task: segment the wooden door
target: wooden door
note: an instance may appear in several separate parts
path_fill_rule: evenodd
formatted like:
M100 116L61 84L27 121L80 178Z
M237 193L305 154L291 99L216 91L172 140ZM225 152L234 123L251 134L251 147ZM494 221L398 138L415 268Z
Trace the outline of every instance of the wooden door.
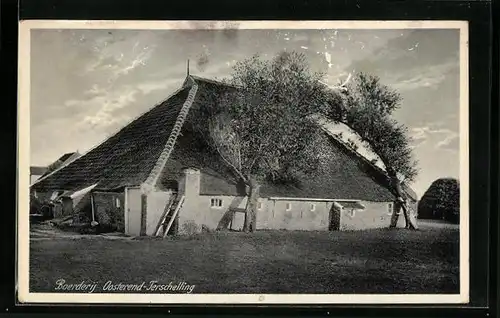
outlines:
M341 211L337 208L336 208L334 203L332 202L329 212L329 231L337 231L340 229Z
M242 231L244 226L245 218L245 213L240 211L235 211L233 215L233 218L231 224L231 230L238 231Z
M140 188L126 188L125 193L125 203L126 207L125 212L125 234L136 236L139 236L141 232L141 221L142 217L141 210L142 203L141 202L141 192Z

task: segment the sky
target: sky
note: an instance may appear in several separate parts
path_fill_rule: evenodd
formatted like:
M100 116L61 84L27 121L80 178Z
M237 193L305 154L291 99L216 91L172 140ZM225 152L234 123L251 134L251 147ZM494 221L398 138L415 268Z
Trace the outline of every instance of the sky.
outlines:
M367 30L328 29L302 30L242 30L236 29L214 30L156 30L40 29L31 31L30 100L30 165L48 165L65 153L76 151L84 153L104 140L138 116L168 97L181 86L186 75L188 58L190 62L190 73L209 78L223 78L229 76L232 66L238 61L259 53L263 58L270 58L283 51L300 51L307 55L311 70L325 72L324 82L333 85L359 72L380 76L381 82L397 90L403 98L400 108L394 113L394 118L409 128L415 158L418 162L420 172L412 186L420 197L436 178L459 176L459 31L441 29Z

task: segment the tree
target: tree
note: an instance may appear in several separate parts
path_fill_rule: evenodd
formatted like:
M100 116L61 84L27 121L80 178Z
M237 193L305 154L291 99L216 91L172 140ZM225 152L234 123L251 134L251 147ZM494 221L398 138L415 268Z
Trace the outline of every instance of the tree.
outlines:
M417 163L412 157L411 141L406 127L400 124L391 117L394 111L399 108L402 98L396 91L381 83L378 77L360 73L355 76L354 81L340 87L344 89L332 91L332 96L329 100L328 106L324 109L324 115L329 119L335 122L340 122L351 128L360 138L364 145L379 157L387 172L391 189L398 201L397 207L394 211L391 223L391 228L396 225L399 212L399 207L403 208L407 228L416 229L417 225L410 217L404 201L406 197L402 189L402 182L412 182L417 174Z
M266 181L277 182L294 182L298 172L310 172L317 168L319 160L315 136L319 135L320 128L314 118L324 104L325 88L319 81L323 75L311 72L303 54L294 52L284 52L271 60L264 60L257 55L236 64L230 77L224 81L227 86L236 88L223 93L206 94L204 106L197 111L205 112L193 117L200 118L194 122L194 126L204 138L207 146L218 154L239 179L248 189L244 232L255 231L256 211L262 183Z
M452 178L441 178L434 181L423 195L418 205L418 212L419 218L426 219L435 219L444 220L455 223L459 223L460 203L460 197L459 180Z

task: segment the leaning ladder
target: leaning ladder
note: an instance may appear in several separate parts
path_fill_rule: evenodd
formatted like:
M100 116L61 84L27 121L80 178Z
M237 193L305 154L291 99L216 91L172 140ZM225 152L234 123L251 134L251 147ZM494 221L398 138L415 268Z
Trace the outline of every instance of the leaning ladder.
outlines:
M170 199L167 203L163 212L156 227L154 234L156 236L160 236L161 231L163 228L167 216L172 208L172 206L176 203L177 195L175 192L170 198Z
M155 235L165 237L168 233L177 215L183 204L185 199L183 194L179 199L175 197L170 201L161 218L156 230ZM162 232L163 229L163 234Z

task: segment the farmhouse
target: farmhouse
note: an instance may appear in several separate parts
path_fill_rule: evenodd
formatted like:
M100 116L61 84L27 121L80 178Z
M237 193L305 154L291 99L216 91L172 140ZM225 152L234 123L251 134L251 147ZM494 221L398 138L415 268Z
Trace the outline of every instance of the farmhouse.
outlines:
M181 88L170 97L136 119L112 136L85 154L36 181L31 187L31 191L59 197L60 207L56 217L72 216L75 223L94 223L133 235L149 235L188 234L208 230L227 229L240 230L243 225L247 190L231 172L218 155L204 148L191 124L199 109L206 107L206 94L219 94L235 88L210 80L188 75ZM326 130L322 136L323 156L318 172L300 176L298 185L267 183L262 184L256 224L257 229L320 230L351 230L388 227L395 204L395 197L389 189L387 178L384 172ZM413 206L416 202L416 197L410 188L404 187ZM400 217L398 226L404 225L404 218Z

